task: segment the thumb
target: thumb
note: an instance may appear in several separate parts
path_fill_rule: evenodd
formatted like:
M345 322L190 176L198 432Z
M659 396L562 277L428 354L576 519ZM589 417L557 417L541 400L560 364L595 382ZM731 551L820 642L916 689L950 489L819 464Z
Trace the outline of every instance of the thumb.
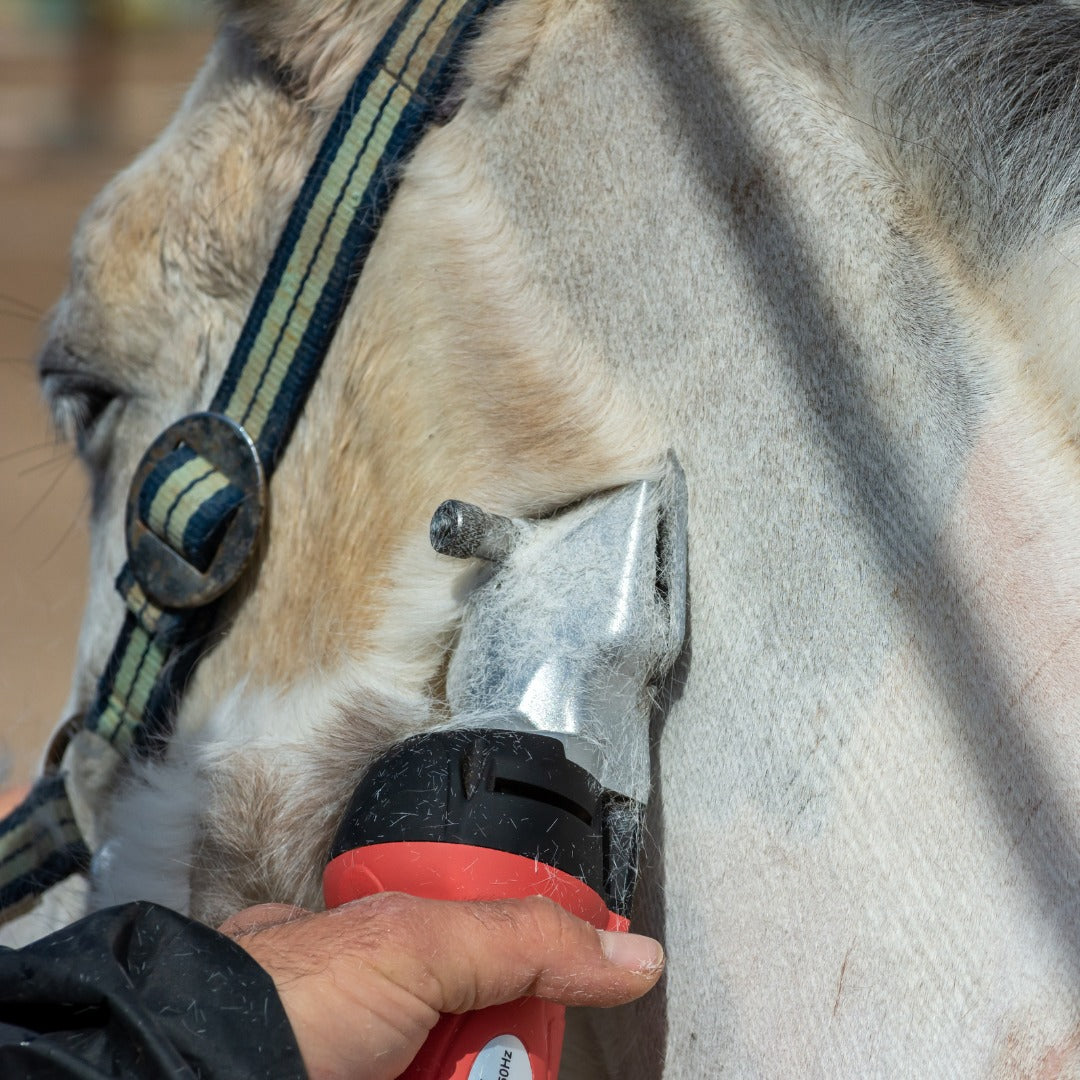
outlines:
M525 996L536 996L568 1005L613 1006L639 997L655 984L663 970L663 951L656 940L638 935L599 931L548 899L539 896L518 900L470 903L423 901L387 895L377 898L392 924L391 937L399 934L398 947L381 957L381 973L399 985L411 987L416 996L438 1012L458 1013L479 1009ZM364 900L353 906L371 917Z

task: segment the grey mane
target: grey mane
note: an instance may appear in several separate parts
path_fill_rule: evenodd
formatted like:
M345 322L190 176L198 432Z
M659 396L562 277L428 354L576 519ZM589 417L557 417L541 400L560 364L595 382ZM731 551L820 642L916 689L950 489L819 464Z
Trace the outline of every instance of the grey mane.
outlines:
M839 43L852 75L840 93L849 99L854 116L881 135L885 160L902 180L914 207L957 233L967 260L988 269L1009 253L1076 221L1080 208L1080 11L1059 3L898 0L844 0L829 15L814 17L813 35L834 57ZM805 16L791 8L787 15L805 31Z

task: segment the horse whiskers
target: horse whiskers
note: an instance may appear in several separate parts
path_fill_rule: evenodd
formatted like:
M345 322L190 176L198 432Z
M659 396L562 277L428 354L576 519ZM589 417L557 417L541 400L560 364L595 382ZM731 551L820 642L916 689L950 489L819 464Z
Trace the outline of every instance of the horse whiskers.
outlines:
M62 463L70 463L71 456L66 448L61 448L61 452L46 460L27 467L21 470L18 475L22 477L38 471L52 468Z
M89 493L86 493L81 501L68 525L43 558L33 569L39 570L46 566L61 549L74 532L78 524L83 520L83 516L89 500Z
M35 453L39 453L49 450L55 450L64 445L53 439L26 447L0 455L0 464L4 464L10 461Z
M37 324L41 322L41 316L24 311L5 309L0 309L0 317L15 319Z
M28 313L38 317L44 316L44 309L11 294L0 292L0 303L22 309Z
M68 459L63 468L59 470L40 496L17 522L12 530L13 534L18 533L33 515L45 502L56 489L62 479L66 474L69 467L76 460L73 456Z

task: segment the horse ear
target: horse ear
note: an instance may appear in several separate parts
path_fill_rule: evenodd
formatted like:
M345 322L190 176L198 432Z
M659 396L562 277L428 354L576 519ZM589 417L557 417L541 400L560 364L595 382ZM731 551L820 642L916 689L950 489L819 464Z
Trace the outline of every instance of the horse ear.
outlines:
M400 0L218 0L227 25L244 34L263 58L287 76L288 83L304 97L314 99L331 96L348 85L396 13Z

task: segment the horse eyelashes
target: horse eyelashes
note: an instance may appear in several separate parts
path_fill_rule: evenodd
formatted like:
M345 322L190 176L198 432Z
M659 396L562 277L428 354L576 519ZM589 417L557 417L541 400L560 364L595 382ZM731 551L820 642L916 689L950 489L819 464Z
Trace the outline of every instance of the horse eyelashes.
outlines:
M74 442L82 452L110 406L122 396L119 390L105 381L81 372L64 371L42 366L41 375L43 392L58 434L65 440Z

